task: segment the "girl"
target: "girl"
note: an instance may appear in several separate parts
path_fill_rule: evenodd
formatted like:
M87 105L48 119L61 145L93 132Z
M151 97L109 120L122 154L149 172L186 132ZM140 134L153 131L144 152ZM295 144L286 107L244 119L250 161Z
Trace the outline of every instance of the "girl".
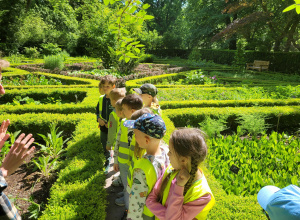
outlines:
M207 146L202 132L198 129L192 128L193 129L185 128L173 132L170 138L169 145L169 151L168 155L172 166L168 167L161 178L157 182L146 200L146 205L149 209L156 217L158 219L174 220L179 219L189 220L196 219L205 219L209 211L214 205L215 201L202 170L199 168L199 164L204 161L207 151Z
M139 88L132 89L140 95L143 101L144 105L144 107L148 107L152 110L154 114L157 114L161 116L161 111L160 107L158 103L158 98L157 100L156 96L158 92L156 87L152 84L147 83L145 84L144 84Z

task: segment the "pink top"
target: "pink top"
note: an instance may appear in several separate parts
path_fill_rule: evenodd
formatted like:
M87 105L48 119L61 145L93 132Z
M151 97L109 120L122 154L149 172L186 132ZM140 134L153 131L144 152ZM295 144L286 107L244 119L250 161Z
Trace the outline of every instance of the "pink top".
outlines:
M152 191L148 196L146 201L146 205L150 210L158 219L163 220L191 220L195 218L205 207L211 199L211 195L208 193L204 195L196 200L183 204L184 200L183 191L184 193L184 187L178 186L176 183L176 178L174 178L170 187L169 195L164 206L161 203L157 202L157 196L159 192L162 181L163 174L156 183Z

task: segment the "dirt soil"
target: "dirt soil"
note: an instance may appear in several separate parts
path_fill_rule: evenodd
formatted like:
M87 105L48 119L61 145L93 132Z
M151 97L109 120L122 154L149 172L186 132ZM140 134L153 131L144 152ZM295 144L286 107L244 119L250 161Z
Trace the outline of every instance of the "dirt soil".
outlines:
M50 179L44 179L39 175L38 171L32 172L34 166L30 162L34 154L26 159L24 164L19 167L14 173L6 178L6 183L7 181L8 187L3 191L14 203L17 208L19 213L22 217L23 220L28 220L30 215L27 210L31 203L27 201L32 197L34 202L38 204L44 204L47 202L47 198L49 198L49 192L52 185L56 179L55 175Z

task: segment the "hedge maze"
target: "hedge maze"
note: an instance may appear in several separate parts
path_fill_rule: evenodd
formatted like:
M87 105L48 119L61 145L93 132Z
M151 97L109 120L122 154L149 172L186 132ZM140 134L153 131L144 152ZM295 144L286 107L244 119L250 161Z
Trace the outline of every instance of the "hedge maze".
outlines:
M26 86L6 86L6 94L0 100L1 107L0 120L11 119L11 130L21 130L26 133L32 132L34 137L38 138L38 133L46 133L51 122L55 122L68 137L72 136L72 140L68 143L66 159L61 164L57 179L50 191L50 197L45 211L40 219L105 219L106 193L104 188L105 180L103 169L104 158L100 144L99 131L94 113L99 96L98 89L98 81L94 80L38 72L34 74L57 78L62 81L64 85ZM163 97L159 97L160 103L163 110L163 118L167 126L167 134L164 139L168 143L169 136L176 127L192 126L196 127L208 116L213 118L226 117L230 132L236 131L237 125L236 118L243 114L253 114L262 115L266 117L271 130L287 131L294 132L299 128L300 116L299 98L294 98L231 100L198 100L192 95L185 100L175 100L176 96L185 93L208 93L219 91L239 91L245 79L241 78L219 77L223 84L199 85L172 85L162 84L166 81L174 81L185 78L187 72L173 74L167 74L139 79L126 82L126 88L129 93L132 88L139 87L145 83L157 84L159 93L172 93L174 100L163 100ZM209 217L211 219L265 219L255 195L245 196L228 195L206 166L202 166L217 202ZM13 100L15 96L27 96L38 100L58 95L64 103L58 104L26 105L3 105ZM290 86L299 94L299 83L280 80L247 79L247 88L258 87L269 88L279 86ZM3 72L3 77L13 77L31 74L27 71L14 68L9 68Z

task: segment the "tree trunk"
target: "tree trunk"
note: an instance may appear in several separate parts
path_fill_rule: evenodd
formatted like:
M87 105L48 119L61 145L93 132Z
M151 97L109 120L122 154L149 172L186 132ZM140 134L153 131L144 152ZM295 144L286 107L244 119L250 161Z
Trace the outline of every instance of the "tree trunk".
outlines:
M293 23L287 35L288 38L286 43L285 46L284 52L289 52L291 45L291 44L293 40L294 34L296 30L296 28L299 23L299 17L298 15L293 19Z

